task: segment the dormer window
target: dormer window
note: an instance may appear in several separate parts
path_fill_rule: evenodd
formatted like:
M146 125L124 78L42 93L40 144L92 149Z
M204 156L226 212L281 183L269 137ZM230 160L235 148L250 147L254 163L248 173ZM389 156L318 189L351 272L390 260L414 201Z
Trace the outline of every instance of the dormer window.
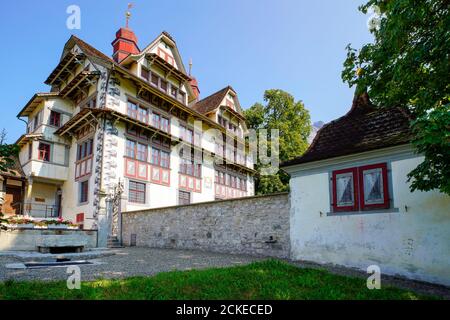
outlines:
M180 90L179 91L178 100L184 104L185 104L185 93Z
M164 90L162 91L167 92L167 85L168 85L167 81L166 81L162 79L161 78L160 85L161 90Z
M159 78L156 74L152 72L151 77L151 83L154 85L158 87L159 82Z
M150 74L149 70L142 66L141 67L141 77L146 80L149 81Z
M171 88L170 93L171 91L171 95L175 98L177 98L178 92L178 88L172 85Z
M60 113L55 111L51 111L50 115L49 124L56 127L60 127L61 123L61 115Z

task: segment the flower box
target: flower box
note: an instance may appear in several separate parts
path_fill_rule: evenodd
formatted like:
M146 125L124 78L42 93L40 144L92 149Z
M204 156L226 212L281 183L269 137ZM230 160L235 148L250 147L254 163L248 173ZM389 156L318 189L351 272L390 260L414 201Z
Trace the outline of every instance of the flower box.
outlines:
M49 224L48 227L48 229L67 229L68 227L67 225L61 224L57 225L53 224Z
M7 223L2 225L6 226L5 227L13 229L25 229L30 228L30 229L34 228L34 224L30 223L24 224L11 224Z
M48 226L46 225L41 225L43 226L37 225L36 226L35 224L34 229L48 229Z

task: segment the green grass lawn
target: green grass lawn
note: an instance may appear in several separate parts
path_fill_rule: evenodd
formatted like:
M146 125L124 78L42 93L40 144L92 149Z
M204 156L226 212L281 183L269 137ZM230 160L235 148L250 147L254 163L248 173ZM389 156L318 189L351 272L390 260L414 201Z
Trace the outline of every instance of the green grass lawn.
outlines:
M80 290L68 290L65 281L45 282L25 282L7 281L0 284L0 299L409 299L427 299L431 298L408 291L390 287L384 287L380 290L368 290L366 286L366 280L335 275L325 271L310 269L302 269L277 260L267 260L260 262L256 262L249 265L226 268L215 268L204 270L180 271L161 273L151 277L135 277L118 280L100 280L89 282L82 282Z

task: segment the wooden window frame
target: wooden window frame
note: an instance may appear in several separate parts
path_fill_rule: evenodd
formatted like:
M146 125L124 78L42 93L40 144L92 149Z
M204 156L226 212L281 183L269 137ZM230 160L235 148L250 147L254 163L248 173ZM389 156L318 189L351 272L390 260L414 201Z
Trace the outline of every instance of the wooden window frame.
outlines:
M379 163L377 164L367 165L358 168L359 174L359 191L360 199L359 197L360 206L361 210L386 209L389 209L390 205L389 191L388 184L387 163ZM375 204L365 204L364 183L364 171L373 169L381 169L382 180L383 196L383 203Z
M79 204L85 204L89 202L89 180L84 180L79 182L79 193L80 191L79 198ZM84 184L86 186L85 189L83 188Z
M145 67L141 65L141 70L140 74L141 78L145 79L147 81L151 80L150 79L150 70ZM145 76L145 72L147 76L146 78Z
M39 142L38 149L38 159L45 162L51 162L51 144L44 142ZM41 149L41 146L45 146L45 149Z
M134 119L138 119L138 111L139 105L136 103L132 101L127 101L127 115L132 118ZM131 105L135 106L135 109L131 108Z
M59 128L61 125L61 113L53 110L50 111L49 121L49 125L54 126Z
M359 203L358 191L359 187L358 178L358 171L356 167L346 169L336 170L332 172L332 185L333 207L333 212L354 211L359 211L358 201ZM337 192L336 181L337 183L336 177L341 174L345 174L348 173L352 173L353 177L353 205L349 206L337 206Z
M192 203L192 196L191 192L183 190L178 190L178 205L187 205ZM188 198L189 202L187 203L181 203L183 202L179 200L181 199L180 196L182 194L187 194L188 196Z
M146 193L147 187L146 183L142 182L135 181L129 180L128 189L128 200L130 203L145 204L146 202ZM133 201L133 199L140 199L138 195L142 196L143 194L143 201ZM144 188L143 191L137 188L138 185L143 185ZM134 184L135 184L136 188L132 188L131 185ZM136 196L133 198L131 195L133 192Z
M332 172L332 206L333 212L339 213L340 212L344 212L367 211L379 209L390 209L390 199L388 179L388 174L387 163L379 163L357 167L348 168L340 170L336 170ZM364 170L381 169L382 177L383 199L383 203L369 204L365 204L364 197ZM353 175L354 201L354 206L337 206L336 176L343 173L349 173L350 171Z

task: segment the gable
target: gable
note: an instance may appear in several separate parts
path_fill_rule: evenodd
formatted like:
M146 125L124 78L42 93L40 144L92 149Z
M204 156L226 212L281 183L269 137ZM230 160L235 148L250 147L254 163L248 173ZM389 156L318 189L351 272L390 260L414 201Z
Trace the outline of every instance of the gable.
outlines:
M143 55L153 53L157 55L163 59L168 63L173 66L178 70L186 74L186 71L180 54L176 44L172 37L166 32L162 32L160 35L145 48L141 51L140 55Z

